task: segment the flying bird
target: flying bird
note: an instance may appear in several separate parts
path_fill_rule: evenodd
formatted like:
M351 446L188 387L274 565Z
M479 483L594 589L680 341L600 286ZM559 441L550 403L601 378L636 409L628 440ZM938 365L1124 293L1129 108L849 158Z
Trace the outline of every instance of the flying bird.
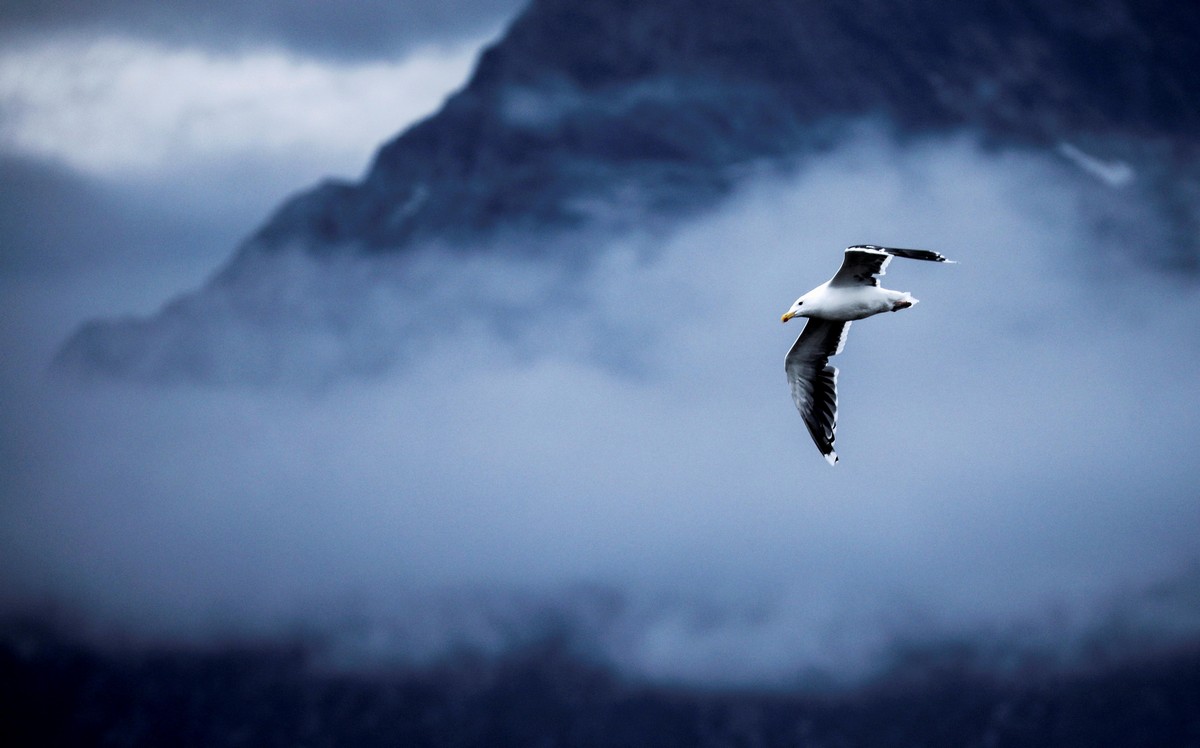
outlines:
M800 297L782 317L784 323L797 316L810 319L786 356L785 367L793 399L818 449L832 466L839 460L834 445L837 421L837 385L838 369L828 363L829 359L842 351L851 322L884 312L893 312L913 306L918 301L911 294L881 288L877 276L885 275L885 269L893 256L937 262L952 262L939 253L927 250L894 248L874 245L856 245L846 248L842 266L831 279Z

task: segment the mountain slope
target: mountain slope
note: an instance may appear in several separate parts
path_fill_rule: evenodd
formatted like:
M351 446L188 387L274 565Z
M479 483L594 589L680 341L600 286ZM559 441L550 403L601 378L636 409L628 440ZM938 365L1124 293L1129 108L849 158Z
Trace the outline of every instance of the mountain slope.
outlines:
M899 3L847 0L826 3L657 0L651 3L541 0L519 18L503 41L485 53L471 82L439 114L383 146L361 184L327 184L286 204L255 237L267 246L355 243L371 249L393 249L423 238L471 238L507 227L576 225L591 218L580 199L594 196L611 203L624 187L638 189L638 206L650 214L704 201L729 187L732 167L751 161L789 156L835 139L841 119L865 115L881 116L907 132L973 125L1002 140L1052 145L1063 138L1148 134L1187 141L1200 129L1200 78L1190 72L1200 57L1200 13L1193 4L1096 2L1069 10L1045 2L988 2L952 6L921 0Z
M853 123L864 118L887 124L900 138L966 130L997 146L1044 149L1134 165L1140 193L1164 205L1187 249L1167 260L1194 267L1200 185L1200 55L1200 5L1167 1L1100 0L1067 6L1042 0L992 0L948 6L933 0L834 0L830 2L702 0L535 0L496 45L484 53L470 82L436 114L383 145L361 182L328 181L285 202L204 289L171 304L153 319L89 323L67 342L58 360L74 368L140 378L271 379L211 364L209 352L225 345L211 330L231 323L253 331L271 324L242 310L269 304L269 290L290 282L272 258L298 251L315 258L373 256L433 245L445 248L523 246L532 254L587 253L590 243L551 240L583 229L608 231L662 225L712 205L757 168L788 168L840 142ZM277 307L269 319L291 314Z
M1200 654L1194 645L1175 652L1065 674L1033 663L1005 678L976 668L963 653L953 651L906 665L869 687L831 694L800 687L786 690L699 688L627 682L605 667L576 656L561 642L551 641L495 659L466 655L433 668L361 674L323 672L303 646L226 647L215 651L169 648L108 653L36 630L0 638L0 677L7 709L0 730L10 745L110 745L116 735L125 746L204 743L211 746L320 744L368 746L680 745L1065 746L1128 745L1193 746L1200 723L1194 704L1200 685Z

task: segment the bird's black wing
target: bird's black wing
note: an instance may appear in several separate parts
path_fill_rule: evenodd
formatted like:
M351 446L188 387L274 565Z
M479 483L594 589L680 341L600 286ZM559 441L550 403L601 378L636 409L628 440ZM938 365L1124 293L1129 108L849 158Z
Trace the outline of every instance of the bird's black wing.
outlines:
M837 368L828 364L829 358L841 352L851 322L814 319L809 320L786 357L785 367L794 402L819 450L831 465L837 462L838 457L834 449L837 420Z
M881 248L862 246L846 248L842 265L828 284L835 287L856 286L879 286L877 276L884 275L887 264L891 261L892 256Z
M939 262L944 262L954 264L954 262L937 252L921 249L912 249L888 247L881 247L873 245L862 245L873 249L880 250L894 256L910 259Z
M898 257L928 261L943 262L954 264L955 261L949 259L937 252L923 249L888 247L877 245L853 245L846 250L866 250L882 252Z

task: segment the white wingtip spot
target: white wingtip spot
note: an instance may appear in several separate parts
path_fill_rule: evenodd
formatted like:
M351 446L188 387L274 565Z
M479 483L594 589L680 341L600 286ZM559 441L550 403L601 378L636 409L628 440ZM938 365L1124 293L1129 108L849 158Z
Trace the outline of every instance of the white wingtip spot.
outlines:
M835 465L838 461L838 456L836 452L831 451L830 453L824 455L824 457L831 466Z

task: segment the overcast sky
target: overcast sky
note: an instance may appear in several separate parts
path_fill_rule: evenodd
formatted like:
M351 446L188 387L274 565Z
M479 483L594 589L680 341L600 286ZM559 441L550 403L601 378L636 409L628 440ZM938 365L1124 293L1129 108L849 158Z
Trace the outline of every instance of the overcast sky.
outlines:
M1116 200L1151 240L1157 217L1118 186L1102 185L1057 153L997 153L964 136L899 143L871 128L790 176L765 178L652 246L637 236L601 241L596 265L579 277L502 254L465 258L426 253L401 269L406 282L381 286L376 269L349 268L331 284L352 330L387 337L408 317L426 324L418 355L393 376L311 391L108 385L78 389L44 378L47 357L82 320L150 313L178 293L198 287L284 196L325 175L357 176L378 143L430 111L466 78L479 49L502 30L512 3L113 3L102 14L89 3L5 4L6 39L0 51L0 163L7 185L0 208L2 339L0 559L6 599L65 603L127 630L189 635L209 626L285 628L303 619L375 621L359 650L414 648L421 626L435 648L478 619L415 602L438 590L541 591L554 597L582 582L615 589L627 601L604 614L607 654L648 675L741 679L785 677L809 665L851 670L906 634L1034 628L1065 637L1119 609L1196 630L1192 609L1143 605L1149 587L1194 579L1199 550L1194 450L1200 431L1194 376L1200 353L1191 323L1197 289L1127 261L1127 247L1080 208ZM961 261L953 267L895 260L884 280L922 300L915 308L854 325L843 357L839 466L830 469L811 444L788 396L781 358L800 328L777 320L798 294L827 279L852 241L930 247ZM301 321L292 366L334 348L375 345L372 335L310 336ZM298 287L329 272L299 262L285 270ZM251 364L262 353L232 332L228 344Z

